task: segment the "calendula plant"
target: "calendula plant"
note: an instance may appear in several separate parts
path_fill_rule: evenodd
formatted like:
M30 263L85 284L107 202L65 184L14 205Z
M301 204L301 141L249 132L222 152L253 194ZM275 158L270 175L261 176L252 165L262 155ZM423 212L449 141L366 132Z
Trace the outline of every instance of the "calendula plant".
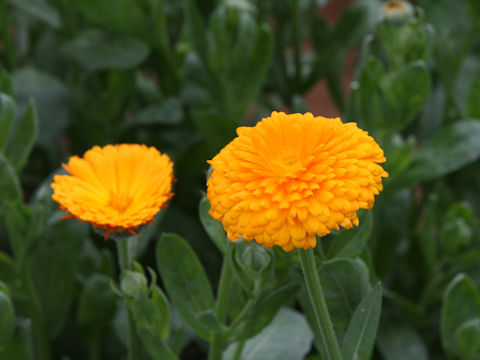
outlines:
M480 179L480 8L477 1L337 0L101 0L0 0L0 360L161 359L285 360L356 359L412 360L447 359L473 360L479 358L480 320Z

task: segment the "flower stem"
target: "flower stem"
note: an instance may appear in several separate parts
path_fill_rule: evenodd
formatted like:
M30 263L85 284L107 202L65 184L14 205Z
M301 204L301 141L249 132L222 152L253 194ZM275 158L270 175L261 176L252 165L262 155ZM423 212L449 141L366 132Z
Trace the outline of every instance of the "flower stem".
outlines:
M316 321L321 333L326 349L328 359L333 360L342 360L342 357L336 337L323 293L316 265L313 249L304 250L300 248L298 251L310 299L314 310Z
M229 294L230 296L232 271L230 261L234 243L228 242L226 252L224 256L217 294L216 311L216 315L219 322L223 325L227 325L226 322ZM225 347L224 338L224 332L216 332L213 336L210 348L208 360L220 360Z
M127 320L128 342L128 360L138 360L138 347L137 340L135 332L135 323L131 312L128 307L128 305L125 301L125 305L127 310ZM121 272L121 274L127 270L131 269L131 261L128 246L128 242L129 238L120 238L116 240L117 246L118 259Z

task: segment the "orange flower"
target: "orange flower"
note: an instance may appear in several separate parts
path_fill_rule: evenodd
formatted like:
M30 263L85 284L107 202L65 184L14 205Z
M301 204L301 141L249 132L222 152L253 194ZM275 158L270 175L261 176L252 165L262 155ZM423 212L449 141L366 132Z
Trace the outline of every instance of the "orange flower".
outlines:
M316 235L322 236L341 226L348 229L358 224L357 210L364 208L371 209L374 203L374 197L383 189L382 178L389 176L378 163L386 162L383 151L368 133L358 128L356 123L343 124L339 118L333 119L314 117L311 113L301 114L289 114L273 112L271 117L265 118L254 127L241 127L237 129L238 137L228 144L210 161L213 171L207 183L207 197L211 204L210 216L222 222L230 240L234 241L239 238L249 241L253 239L267 247L277 245L288 251L298 248L308 249L316 246Z
M63 165L70 175L56 175L51 186L54 190L52 198L59 203L61 208L79 220L91 223L94 227L106 229L105 240L111 231L129 231L135 235L134 229L143 224L152 222L155 215L173 195L170 190L173 179L173 165L168 156L159 152L156 148L143 145L131 144L121 144L119 145L108 145L103 148L96 146L86 152L83 158L76 156L71 157L68 163Z

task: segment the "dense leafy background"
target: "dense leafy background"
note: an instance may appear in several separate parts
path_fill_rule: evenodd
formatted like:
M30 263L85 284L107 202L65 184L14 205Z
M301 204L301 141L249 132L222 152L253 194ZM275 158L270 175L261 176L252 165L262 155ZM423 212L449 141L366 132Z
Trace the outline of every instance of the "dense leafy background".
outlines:
M480 7L477 0L417 0L409 15L387 14L384 1L271 0L0 0L0 307L0 358L22 360L50 352L53 359L122 359L126 345L126 305L136 321L142 359L205 359L211 337L221 333L226 342L224 359L321 359L324 351L303 284L296 255L248 244L228 245L222 227L207 215L209 204L203 197L208 160L234 137L238 125L251 125L274 109L305 113L323 99L310 96L321 80L344 121L356 121L385 148L389 177L372 213L361 213L361 227L325 237L317 251L320 273L336 332L345 359L480 359ZM138 263L119 282L113 242L106 242L86 224L59 220L62 215L50 199L49 182L63 161L94 146L119 142L145 143L169 154L175 163L175 196L153 226L143 231L131 249ZM229 305L224 320L215 313L215 294L224 256L233 264ZM356 66L352 75L345 65L353 58ZM337 19L332 18L331 9L342 9Z

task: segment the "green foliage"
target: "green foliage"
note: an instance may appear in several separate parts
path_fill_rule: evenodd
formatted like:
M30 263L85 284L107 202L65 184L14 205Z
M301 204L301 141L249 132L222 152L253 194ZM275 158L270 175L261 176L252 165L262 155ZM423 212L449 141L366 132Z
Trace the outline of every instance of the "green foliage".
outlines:
M369 132L385 151L387 177L373 209L359 211L359 227L341 229L319 239L315 253L319 276L343 359L480 359L480 32L479 1L420 0L410 3L373 0L352 1L342 9L337 1L177 0L0 0L0 359L154 359L224 359L325 359L326 349L298 262L298 254L265 248L252 241L229 241L221 223L209 216L210 203L204 194L209 159L235 137L236 127L252 125L272 111L303 112L314 110L316 115L339 116ZM93 146L112 143L141 143L156 147L174 160L175 196L152 224L140 229L137 237L124 242L130 265L117 267L113 241L104 242L92 228L75 220L60 220L65 215L52 200L50 184L70 155L80 155ZM314 95L319 88L328 92Z
M377 284L362 300L355 310L343 340L342 353L344 359L370 359L376 336L380 316L381 300L381 285Z
M180 237L174 234L164 234L159 241L156 250L157 265L172 302L176 308L192 328L200 334L203 338L209 339L211 330L206 323L203 322L197 317L202 313L211 309L214 307L214 300L211 286L197 257L186 241Z

